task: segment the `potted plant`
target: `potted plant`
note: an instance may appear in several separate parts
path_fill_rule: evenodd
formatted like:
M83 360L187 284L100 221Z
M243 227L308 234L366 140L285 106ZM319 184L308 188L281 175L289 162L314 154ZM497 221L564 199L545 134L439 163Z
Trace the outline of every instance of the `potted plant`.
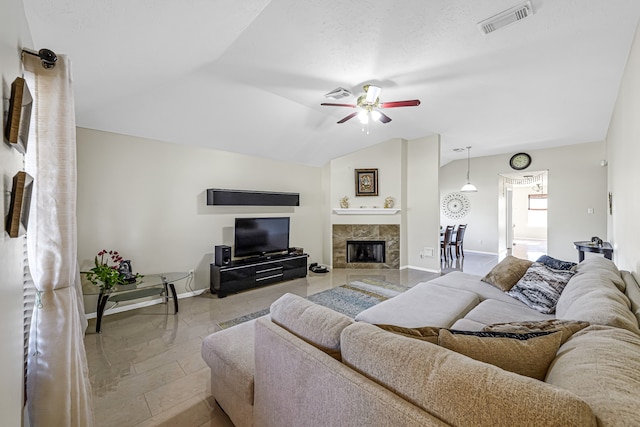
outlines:
M135 282L143 276L136 273L134 274L131 272L129 260L124 260L120 254L116 251L101 250L94 259L95 266L88 271L82 272L93 285L100 287L101 293L107 293L111 291L118 285L122 286L130 284L135 288Z

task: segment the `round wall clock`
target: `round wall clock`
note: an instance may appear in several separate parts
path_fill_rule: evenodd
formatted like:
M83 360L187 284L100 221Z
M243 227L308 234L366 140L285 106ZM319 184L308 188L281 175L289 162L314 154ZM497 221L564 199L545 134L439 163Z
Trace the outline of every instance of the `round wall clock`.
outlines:
M517 153L511 157L509 163L511 168L515 170L521 170L525 169L530 166L531 162L531 156L526 153Z
M470 202L466 195L458 192L453 192L448 194L443 198L441 206L443 212L445 216L451 219L460 219L466 216L470 211Z

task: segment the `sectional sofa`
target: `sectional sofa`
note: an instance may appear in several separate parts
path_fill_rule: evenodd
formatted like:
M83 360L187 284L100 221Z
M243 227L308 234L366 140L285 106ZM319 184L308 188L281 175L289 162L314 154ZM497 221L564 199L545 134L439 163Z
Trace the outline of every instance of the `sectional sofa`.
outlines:
M526 279L532 264L523 276L511 263L502 263L501 279L518 280L507 292L498 281L491 283L491 273L483 278L456 271L420 284L395 297L360 313L355 320L289 293L272 304L270 315L212 334L203 341L202 356L211 369L211 393L236 426L485 426L511 425L552 426L595 426L640 425L640 289L632 273L621 271L608 259L593 257L575 266L560 291L549 314L536 305L542 290L535 288L526 304L509 293Z

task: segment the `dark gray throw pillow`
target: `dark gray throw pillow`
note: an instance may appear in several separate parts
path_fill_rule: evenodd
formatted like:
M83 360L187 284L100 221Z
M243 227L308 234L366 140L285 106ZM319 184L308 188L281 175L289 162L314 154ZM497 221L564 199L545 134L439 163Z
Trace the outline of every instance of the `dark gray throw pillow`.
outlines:
M563 261L546 255L542 255L542 256L538 258L536 262L543 264L553 269L558 270L570 270L578 264L571 262L567 261Z

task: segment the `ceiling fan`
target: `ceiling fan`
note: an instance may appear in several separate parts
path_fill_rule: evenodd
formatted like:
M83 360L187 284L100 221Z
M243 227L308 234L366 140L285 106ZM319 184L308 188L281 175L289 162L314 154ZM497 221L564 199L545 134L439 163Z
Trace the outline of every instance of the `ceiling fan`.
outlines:
M363 87L365 94L358 97L356 104L332 103L322 103L321 106L334 106L354 108L358 108L359 110L350 114L337 122L339 124L344 123L357 115L362 124L367 124L370 117L383 123L389 123L392 119L380 111L380 109L415 106L420 106L420 100L410 100L390 102L380 102L379 95L381 91L380 87L372 85L364 85Z

